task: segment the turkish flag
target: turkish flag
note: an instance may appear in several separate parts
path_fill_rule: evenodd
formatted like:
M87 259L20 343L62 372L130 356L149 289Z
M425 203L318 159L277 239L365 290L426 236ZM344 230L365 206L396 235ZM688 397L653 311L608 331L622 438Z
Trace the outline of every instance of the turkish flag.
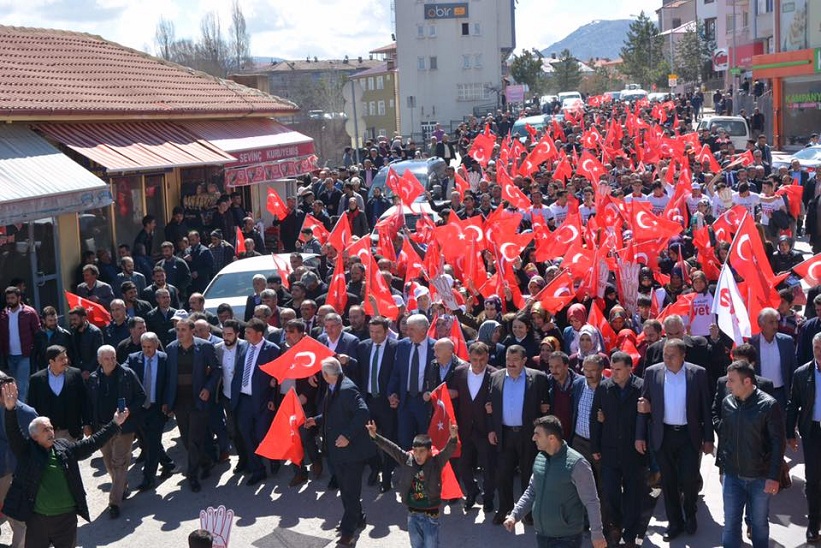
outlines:
M588 180L594 183L598 182L602 176L606 174L606 170L600 161L592 155L589 151L585 150L579 159L579 162L577 166L577 172L581 175L585 176Z
M452 323L451 332L449 338L453 342L455 355L462 359L467 361L469 358L469 354L467 345L461 325L457 317L454 316L454 319Z
M533 232L527 232L525 233L510 233L505 235L505 240L498 246L498 253L502 259L512 263L517 258L533 239Z
M496 137L486 129L485 132L476 136L469 150L468 154L484 168L486 168L491 159L494 147L496 143Z
M444 449L447 444L450 437L449 427L451 423L456 423L456 418L448 389L446 384L442 383L430 393L430 400L433 413L429 426L428 435L430 436L433 447L440 451ZM451 458L459 457L461 450L461 443L457 440L457 447Z
M365 263L366 269L366 292L364 306L366 314L373 316L377 314L377 306L378 308L378 314L395 321L399 314L399 309L393 299L393 296L388 285L380 271L374 258L370 257L369 263ZM375 298L376 304L376 308L372 305L371 298Z
M633 232L633 238L638 241L653 239L664 237L670 238L680 233L683 229L682 224L657 216L652 213L652 205L648 202L633 201L631 209L632 210L631 221Z
M321 363L324 359L335 356L333 351L310 336L304 336L298 343L270 362L259 366L265 373L276 378L280 383L287 379L297 379L308 378L321 370Z
M105 328L112 320L110 313L104 306L70 292L64 291L66 299L70 308L80 306L86 310L87 314L87 318L90 323L101 328Z
M386 187L392 191L395 195L399 197L402 203L410 207L417 197L424 192L424 188L409 170L405 170L400 178L392 168L389 168L386 180Z
M714 249L710 241L709 232L707 226L702 228L693 230L693 243L697 250L697 261L701 264L702 270L709 281L716 281L720 274L721 264L715 256Z
M519 173L524 176L528 176L538 169L538 166L547 161L550 161L558 156L558 151L554 142L546 132L543 137L530 153L519 169Z
M747 286L749 298L747 305L751 317L757 318L759 311L765 307L776 306L780 300L775 289L777 282L759 234L752 217L745 213L731 246L727 259L733 267L743 278ZM753 334L758 333L757 322L752 325Z
M581 240L576 240L568 249L563 258L562 265L570 271L574 278L581 279L589 272L593 265L594 257L594 252L592 248L590 249L583 247Z
M278 194L275 189L269 187L267 194L266 208L268 212L279 220L283 219L289 214L289 210Z
M470 186L464 177L457 171L454 176L455 188L459 192L460 200L464 199L465 192L469 190Z
M566 137L565 133L562 127L558 121L556 117L551 117L551 131L553 139L564 141Z
M304 456L299 427L304 424L306 420L303 409L293 386L285 395L266 435L255 451L256 455L272 460L290 461L295 464L301 464Z
M562 148L560 155L560 160L556 166L553 173L554 179L559 180L565 181L572 177L573 172L572 167L570 161Z
M684 318L688 318L689 316L693 300L696 295L695 293L681 294L674 303L672 303L665 307L661 311L656 319L662 322L667 317L671 315L678 315Z
M616 347L617 339L617 335L604 316L603 313L595 298L591 304L588 319L588 323L598 329L602 336L604 343L605 353L609 353L612 349Z
M540 291L534 296L534 300L540 303L543 308L555 315L566 306L574 299L575 295L573 280L569 270L565 269Z
M709 163L709 171L714 174L715 174L721 171L721 168L710 148L706 143L701 148L699 152L695 156L696 160L703 165L705 161Z
M785 197L788 205L790 215L796 220L800 215L802 200L803 187L799 185L796 185L794 181L793 184L781 186L775 193L776 195Z
M690 194L680 182L676 187L674 195L668 202L663 213L663 217L670 221L677 223L686 228L688 225L689 211L687 207L687 199Z
M575 214L569 213L564 221L551 235L551 239L548 244L541 249L537 249L537 255L547 255L545 259L537 256L538 260L553 260L554 258L565 255L567 251L574 242L582 240L581 220L579 214Z
M423 276L423 266L422 259L410 243L409 239L404 239L402 249L400 253L400 260L405 264L405 280L409 281L424 277Z
M329 231L324 227L323 223L310 214L306 214L303 222L302 229L308 228L312 229L314 237L322 244L326 243L329 236ZM300 231L299 241L305 242L304 237Z
M736 345L743 344L744 337L751 337L752 333L750 317L747 310L729 265L725 263L721 270L711 312L716 314L718 328L733 339Z
M363 265L368 266L371 255L371 242L369 237L367 236L361 238L355 242L350 244L345 250L349 257L358 256Z
M738 231L741 222L748 211L741 205L735 205L720 215L713 224L712 227L717 240L731 242L734 234Z
M592 127L583 133L581 138L583 146L587 149L593 150L597 149L602 141L602 137L595 127Z
M328 242L335 250L341 250L348 246L351 239L352 233L349 220L347 214L342 214L331 232L328 237Z
M442 251L447 259L452 262L464 253L467 245L470 240L478 241L483 239L481 235L473 235L473 229L469 233L466 229L467 221L458 218L456 215L450 215L446 224L434 228L434 236L439 243Z
M345 262L342 254L338 252L333 276L330 282L325 303L333 307L337 311L344 311L348 301L346 280L345 273Z
M289 259L282 258L273 253L272 254L272 258L276 269L280 276L282 281L282 285L285 289L289 289L289 283L288 277L293 271Z
M518 209L527 209L533 206L530 201L525 195L515 184L503 166L497 166L497 178L502 190L502 199L508 202Z
M821 266L821 253L820 253L800 263L791 269L797 276L799 276L811 286L816 286L821 284L821 270L819 270L819 266Z
M245 238L241 231L239 227L236 227L236 250L237 257L241 253L246 252Z
M637 367L641 359L641 355L637 348L636 343L632 339L628 337L624 337L622 341L619 345L619 350L626 353L630 356L632 360L632 364L634 372L637 372Z

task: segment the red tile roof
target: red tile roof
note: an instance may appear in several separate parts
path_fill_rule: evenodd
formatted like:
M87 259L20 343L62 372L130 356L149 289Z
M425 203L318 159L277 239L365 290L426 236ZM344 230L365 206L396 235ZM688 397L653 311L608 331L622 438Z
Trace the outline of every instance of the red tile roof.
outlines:
M75 116L139 116L188 117L205 114L212 117L246 115L269 115L290 113L299 109L295 104L281 98L154 57L89 34L59 30L0 26L0 117Z

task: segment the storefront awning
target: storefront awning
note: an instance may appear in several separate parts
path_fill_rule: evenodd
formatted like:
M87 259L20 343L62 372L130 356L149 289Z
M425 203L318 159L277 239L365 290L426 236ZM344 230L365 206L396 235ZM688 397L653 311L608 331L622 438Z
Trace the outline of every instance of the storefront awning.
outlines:
M236 157L236 161L226 165L225 179L228 186L240 186L270 182L307 173L315 169L317 160L314 151L313 139L268 118L249 118L230 121L217 120L209 121L193 121L181 123L186 129Z
M0 225L28 222L37 219L102 207L112 203L112 198L107 184L59 151L44 139L27 128L19 125L2 125L0 129L0 214Z
M41 124L35 126L38 130L89 159L103 166L110 172L131 172L234 163L236 159L211 143L199 138L178 125L168 122L137 121L133 122Z

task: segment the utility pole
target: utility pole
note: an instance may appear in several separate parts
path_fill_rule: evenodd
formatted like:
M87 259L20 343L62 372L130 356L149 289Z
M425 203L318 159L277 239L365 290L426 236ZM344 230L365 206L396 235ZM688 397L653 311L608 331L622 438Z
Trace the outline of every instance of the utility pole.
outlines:
M732 51L730 71L731 71L732 98L733 108L733 112L729 113L730 115L734 114L736 108L737 96L736 73L737 51L737 25L736 4L736 0L731 0L732 11L732 19L733 23L732 32Z

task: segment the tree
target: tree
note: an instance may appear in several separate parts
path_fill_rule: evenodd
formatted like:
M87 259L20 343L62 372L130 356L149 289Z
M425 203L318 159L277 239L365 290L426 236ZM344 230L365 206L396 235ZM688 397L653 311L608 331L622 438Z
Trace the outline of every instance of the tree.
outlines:
M666 74L663 70L664 61L662 50L664 43L664 38L659 35L657 27L642 11L637 19L631 23L621 51L621 55L623 62L621 71L625 74L646 87L664 77L666 82Z
M161 18L157 25L155 32L155 43L157 47L157 55L161 58L167 60L172 60L172 52L175 41L175 28L173 22L162 17Z
M588 94L599 95L607 91L617 91L623 89L623 82L604 67L596 67L594 73L589 77L584 79L579 87L579 91Z
M218 15L214 12L208 12L203 16L200 26L201 34L200 41L197 45L199 55L199 59L202 65L200 69L210 74L221 77L227 76L228 68L227 63L229 55L227 43L223 37L221 23Z
M582 77L579 61L573 57L571 53L568 49L564 49L559 53L558 62L553 64L554 71L552 78L555 85L559 91L570 91L577 90L581 81Z
M510 65L510 74L518 83L527 85L533 93L538 93L544 85L544 75L542 61L543 55L534 48L533 50L525 50L518 56L514 55L514 58Z
M232 6L232 24L230 30L230 48L231 58L230 63L232 69L237 70L242 69L244 65L251 61L250 50L250 37L248 32L245 18L239 2L239 0L234 0Z
M712 53L715 48L715 44L705 36L703 25L696 19L696 24L684 33L675 48L676 70L680 78L686 82L697 83L706 79L709 73Z

